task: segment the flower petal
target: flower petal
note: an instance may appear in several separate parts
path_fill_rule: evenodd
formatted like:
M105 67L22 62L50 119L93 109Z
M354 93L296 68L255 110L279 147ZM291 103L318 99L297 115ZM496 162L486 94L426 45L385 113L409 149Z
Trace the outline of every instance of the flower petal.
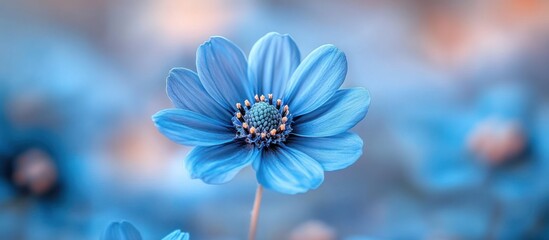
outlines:
M344 81L347 71L347 63L345 54L333 45L323 45L315 50L305 58L301 64L297 68L289 81L284 98L284 103L289 105L294 116L299 116L310 112L321 106L331 98Z
M252 48L249 57L248 64L248 77L256 82L256 90L258 94L267 94L272 93L275 98L282 98L287 84L293 73L298 66L301 58L299 50L293 39L288 35L282 35L278 33L271 32L258 40Z
M176 230L174 231L162 239L163 240L189 240L190 238L190 237L189 233L183 232L180 230Z
M195 147L188 155L186 159L186 166L190 173L192 178L198 178L209 184L221 184L229 181L243 168L247 166L259 156L259 151L253 147L242 142L240 143L229 143L221 145L204 147Z
M172 102L177 108L186 109L221 121L230 120L232 116L231 110L224 108L209 95L202 85L196 73L190 70L182 68L173 68L170 72L167 81L167 94Z
M338 90L334 96L325 104L311 113L296 118L294 123L292 124L293 130L292 134L305 137L323 137L336 135L347 131L364 118L368 110L370 103L370 96L367 90L360 88L353 88L351 89L346 89Z
M101 239L104 240L141 240L142 238L139 232L133 225L128 222L124 221L120 222L114 222L109 225L103 235Z
M198 48L197 53L197 71L201 82L208 93L219 103L227 109L235 109L235 103L242 102L246 99L252 99L255 87L252 82L247 78L247 64L246 59L242 51L234 44L228 40L222 37L213 37Z
M354 163L362 155L363 141L357 134L346 132L334 136L317 138L300 137L294 136L288 139L288 145L306 154L319 162L325 171L330 171L339 170L347 167Z
M233 141L234 137L234 133L229 130L230 126L226 122L222 122L188 110L180 109L166 109L155 114L152 118L160 132L173 141L180 144L194 146L209 146L221 144Z
M302 193L312 189L316 189L323 182L324 176L324 172L322 166L316 161L304 153L292 148L285 146L280 147L263 151L261 162L258 167L257 176L258 182L267 188L283 193L290 194Z

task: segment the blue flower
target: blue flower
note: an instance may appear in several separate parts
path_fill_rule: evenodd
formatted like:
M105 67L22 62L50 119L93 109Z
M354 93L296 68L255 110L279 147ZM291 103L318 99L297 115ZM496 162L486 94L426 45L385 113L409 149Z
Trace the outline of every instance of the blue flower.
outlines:
M33 203L46 203L50 204L58 202L61 199L72 199L77 192L70 183L64 180L71 178L70 166L65 162L72 159L69 153L64 150L64 142L60 140L58 136L49 131L42 129L30 129L23 131L19 131L7 137L5 144L9 147L10 150L0 151L0 177L1 185L5 186L5 193L10 193L0 197L0 199L4 198L26 198L33 199Z
M109 225L100 240L143 240L140 233L131 223L124 221L119 222L114 222ZM181 232L180 230L176 230L171 233L161 240L189 240L190 236L187 232Z
M434 203L428 202L429 208L439 216L440 230L444 230L446 234L453 234L465 239L485 237L489 231L496 239L520 239L526 236L537 236L538 224L544 224L544 214L549 197L549 184L545 177L549 169L549 161L547 147L549 128L546 124L549 116L540 116L544 112L532 98L532 92L519 86L502 84L483 91L472 109L461 108L444 98L448 93L435 97L431 96L430 102L421 101L415 104L430 111L424 112L412 107L409 112L417 111L399 118L405 123L399 129L407 146L413 146L414 162L409 167L411 175L421 189L438 198L450 196L455 203L444 202ZM470 140L478 131L479 125L485 129L483 147L493 144L501 144L502 139L513 139L522 145L518 152L510 152L511 147L498 147L506 154L478 154L475 142ZM520 137L509 134L512 125L520 130ZM479 220L483 218L483 224L462 220L466 218ZM466 205L467 201L475 202L472 206Z
M189 233L183 232L179 230L176 230L174 231L162 239L163 240L189 240L190 238L190 237Z
M324 172L342 169L354 163L362 154L363 142L359 136L347 131L365 117L370 103L369 93L363 88L339 89L345 78L348 69L345 54L333 45L323 45L312 52L302 62L299 50L290 36L276 33L269 33L260 39L253 47L248 59L236 45L222 37L213 37L197 49L197 73L187 69L179 68L172 69L167 79L167 93L176 108L161 111L154 115L153 119L160 132L173 141L183 145L196 146L187 156L186 165L192 176L211 184L220 184L229 181L244 167L252 165L259 183L270 189L289 194L301 193L316 188L323 182Z
M101 239L102 240L140 240L142 239L141 235L137 229L130 223L125 221L120 221L122 222L114 222L109 225L103 235Z

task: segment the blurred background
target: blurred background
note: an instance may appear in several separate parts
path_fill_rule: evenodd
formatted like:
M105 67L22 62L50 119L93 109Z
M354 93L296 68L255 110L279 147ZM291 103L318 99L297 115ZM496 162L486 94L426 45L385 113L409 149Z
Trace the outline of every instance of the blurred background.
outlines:
M151 120L151 114L172 106L165 92L165 78L172 67L195 68L195 49L212 35L220 35L231 39L247 53L258 38L271 31L291 34L304 56L322 44L333 43L347 54L349 66L345 87L366 87L373 99L367 118L354 128L365 141L363 157L348 169L328 173L319 189L298 196L265 191L257 239L323 240L352 239L549 239L549 133L549 2L544 0L411 0L407 1L357 0L334 1L246 0L227 1L219 0L96 0L0 1L0 235L2 239L98 239L110 221L128 220L138 227L145 239L159 239L176 228L190 232L193 239L242 239L246 238L256 182L253 170L246 169L227 185L213 186L191 179L182 162L189 148L175 144L159 134Z

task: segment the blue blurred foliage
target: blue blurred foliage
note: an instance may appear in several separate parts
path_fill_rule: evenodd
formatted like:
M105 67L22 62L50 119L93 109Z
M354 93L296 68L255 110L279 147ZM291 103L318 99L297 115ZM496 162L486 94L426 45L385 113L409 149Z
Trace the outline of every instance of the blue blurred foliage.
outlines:
M156 130L149 118L154 112L171 106L165 95L165 80L171 66L193 66L197 47L210 36L222 35L249 50L256 39L271 31L291 34L305 56L317 46L331 42L346 53L349 65L345 87L366 87L373 97L368 117L354 129L364 140L364 156L347 169L328 173L324 184L318 189L302 195L288 196L266 191L258 231L258 239L289 239L302 223L313 220L322 222L334 230L337 239L486 239L541 239L549 237L549 183L544 178L549 171L549 88L547 2L538 0L456 1L289 1L285 0L245 1L139 1L129 4L123 1L23 1L0 3L0 196L0 237L8 239L97 239L112 220L127 219L139 227L144 239L160 239L173 229L185 229L196 239L241 239L245 237L256 181L252 170L246 169L227 185L211 186L190 179L182 161L189 150L165 140ZM46 197L21 186L13 174L22 158L32 149L40 149L57 172L55 194ZM511 134L510 140L525 143L519 152L505 155L501 161L493 161L483 151L505 152L510 149L498 147L499 135L509 124L518 126L521 138ZM471 135L488 126L488 149L471 144Z

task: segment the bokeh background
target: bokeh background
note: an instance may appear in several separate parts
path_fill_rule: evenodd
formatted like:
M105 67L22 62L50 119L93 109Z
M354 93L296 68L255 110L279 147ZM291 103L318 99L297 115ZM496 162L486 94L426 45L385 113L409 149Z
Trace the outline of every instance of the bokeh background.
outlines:
M372 104L365 120L354 128L365 141L364 156L348 169L326 173L325 182L319 189L298 196L265 191L257 239L324 240L353 239L549 239L549 27L549 2L544 0L410 0L406 1L358 0L331 1L321 0L292 1L288 0L142 0L138 1L118 0L21 0L0 2L0 235L2 239L98 239L110 221L128 220L138 227L145 239L159 239L176 228L190 232L193 239L242 239L246 237L256 184L254 170L246 169L227 185L214 186L190 179L182 161L190 149L171 142L157 132L150 118L156 111L172 106L165 93L165 78L172 67L195 68L195 49L210 36L221 35L231 39L247 53L256 40L270 31L290 34L300 47L303 57L321 44L332 43L347 53L349 68L345 87L365 87L371 92Z

